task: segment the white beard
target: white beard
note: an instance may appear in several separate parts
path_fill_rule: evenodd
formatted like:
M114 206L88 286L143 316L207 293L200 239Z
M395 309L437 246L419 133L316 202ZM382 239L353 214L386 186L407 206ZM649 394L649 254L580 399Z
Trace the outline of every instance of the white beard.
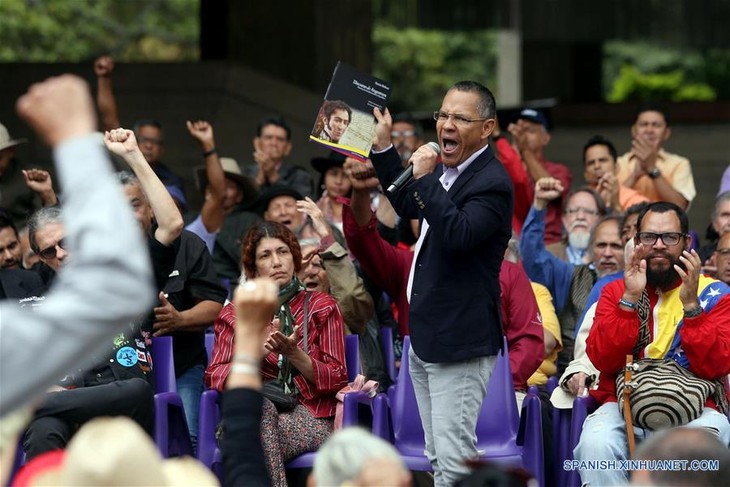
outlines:
M569 233L568 237L568 241L571 248L582 250L586 250L588 247L590 239L590 232L579 231Z

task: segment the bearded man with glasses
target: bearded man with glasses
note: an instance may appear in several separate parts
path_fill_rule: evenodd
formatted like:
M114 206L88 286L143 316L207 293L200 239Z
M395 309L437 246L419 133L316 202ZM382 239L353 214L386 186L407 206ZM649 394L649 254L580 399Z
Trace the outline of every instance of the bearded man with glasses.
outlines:
M603 289L596 308L594 323L587 339L587 356L600 372L601 378L597 389L589 391L600 407L586 419L573 457L578 461L607 460L623 461L628 459L627 436L623 417L616 403L616 377L623 372L627 354L639 358L672 360L698 377L711 381L720 380L730 373L730 286L702 274L700 257L690 246L687 215L678 205L667 202L651 203L638 217L634 251L628 256L623 278L607 284ZM730 443L730 424L727 417L727 390L708 398L700 416L684 426L705 428L717 435L724 445ZM623 485L628 479L627 472L619 470L581 470L581 480L590 485ZM652 432L633 425L637 442L647 438Z

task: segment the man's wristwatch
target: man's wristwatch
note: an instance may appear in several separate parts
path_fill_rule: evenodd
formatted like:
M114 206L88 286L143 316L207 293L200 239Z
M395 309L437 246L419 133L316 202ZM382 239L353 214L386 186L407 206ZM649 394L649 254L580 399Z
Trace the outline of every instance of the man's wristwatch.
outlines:
M689 310L684 310L684 318L693 318L697 317L702 314L703 310L703 308L699 305Z
M656 179L660 177L661 175L661 170L657 167L653 168L648 174L648 176L652 179Z

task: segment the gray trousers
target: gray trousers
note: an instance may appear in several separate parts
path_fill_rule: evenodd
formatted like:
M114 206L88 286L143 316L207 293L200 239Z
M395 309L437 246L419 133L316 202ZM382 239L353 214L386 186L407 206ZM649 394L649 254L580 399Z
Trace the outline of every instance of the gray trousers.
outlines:
M419 411L425 434L426 455L433 467L435 487L444 487L451 486L470 471L463 461L477 457L475 428L486 392L487 385L496 364L496 356L481 357L462 362L444 364L423 362L410 347L409 356L409 368Z

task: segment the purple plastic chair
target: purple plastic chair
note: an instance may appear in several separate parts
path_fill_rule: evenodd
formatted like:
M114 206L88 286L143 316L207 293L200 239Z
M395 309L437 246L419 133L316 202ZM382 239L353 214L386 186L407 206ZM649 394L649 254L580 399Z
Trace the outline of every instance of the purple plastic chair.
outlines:
M555 485L563 486L567 484L566 472L562 467L564 461L572 458L572 451L570 447L570 433L572 413L572 409L562 409L553 407L552 410L554 457L555 469ZM553 376L548 379L547 388L548 394L552 394L553 390L559 386L558 377ZM545 461L550 461L547 457ZM549 452L545 452L546 456Z
M393 328L385 326L380 329L379 336L384 357L386 368L389 376L393 385L397 380L397 374L395 362L395 356L393 340Z
M205 333L205 345L208 359L208 363L210 363L212 359L214 349L215 337L215 333Z
M348 382L352 382L361 372L361 365L359 353L359 340L358 335L347 335L345 346L345 358L348 377ZM312 468L316 452L306 452L290 460L286 465L286 469L305 468ZM348 414L349 421L345 421L345 415L343 409L343 427L351 425L351 419ZM357 403L353 403L352 398L349 402L349 409L357 408Z
M172 337L153 337L151 350L156 393L154 397L155 417L154 435L155 441L163 457L167 458L186 455L193 456L193 451L181 398L177 393L173 354Z
M544 465L542 446L542 423L539 398L530 390L523 404L522 418L518 414L509 362L508 350L505 338L503 350L499 355L496 366L487 389L487 394L477 424L477 449L482 459L524 467L533 474L540 484L544 485L543 473ZM432 467L425 455L424 434L410 377L408 359L403 359L401 365L397 383L389 389L387 394L380 394L375 398L373 406L373 433L394 444L409 469L420 471L431 471ZM410 338L405 336L403 357L407 357L410 346Z
M700 247L700 241L698 233L694 230L689 230L688 234L689 234L690 238L691 246L690 244L691 249L698 251Z
M206 390L201 397L198 443L198 459L212 470L219 479L223 478L222 469L223 465L222 454L217 444L215 433L217 426L220 421L220 394L215 390ZM345 360L348 373L348 381L352 382L361 371L358 335L347 335L345 342ZM365 393L350 393L345 396L343 416L343 426L351 426L357 424L357 416L359 404L365 403L369 404L370 400ZM298 456L288 462L285 468L311 468L316 452L309 452ZM209 359L212 352L212 346L209 350Z
M574 460L573 451L579 441L585 419L590 414L597 408L597 404L594 398L590 396L581 396L575 398L572 410L572 416L570 420L570 429L568 441L568 447L565 460ZM573 470L564 473L564 478L565 482L563 485L570 487L580 487L581 482L578 470ZM558 467L562 470L562 464Z

